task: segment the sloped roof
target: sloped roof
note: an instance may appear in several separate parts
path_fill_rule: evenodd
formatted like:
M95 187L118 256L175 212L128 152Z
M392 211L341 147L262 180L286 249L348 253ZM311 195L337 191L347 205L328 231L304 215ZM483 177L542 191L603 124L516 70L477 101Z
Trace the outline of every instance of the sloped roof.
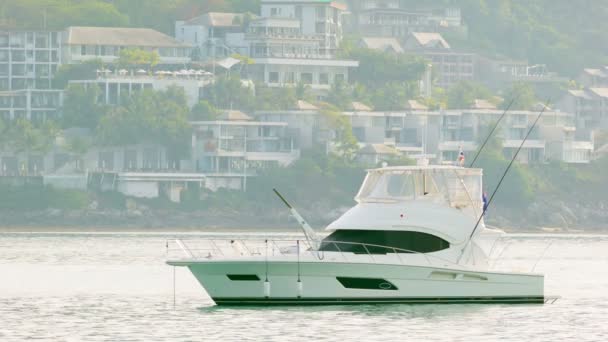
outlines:
M80 27L75 26L67 28L67 45L100 45L119 46L142 47L189 47L189 45L183 43L163 33L147 28L132 28L110 27Z
M482 99L475 99L471 107L473 109L496 109L497 107L492 103L486 100Z
M253 119L248 115L240 111L236 110L227 110L218 117L219 120L232 121L252 121Z
M437 47L446 49L450 49L450 46L444 38L439 33L429 32L412 32L412 36L421 46L431 48L435 48Z
M428 107L422 104L415 100L407 100L405 106L406 109L419 110L428 110Z
M599 156L607 155L608 153L608 144L604 144L604 145L594 151L594 155Z
M589 91L600 97L604 98L608 98L608 88L589 88Z
M608 77L608 75L605 70L597 69L586 68L585 70L584 68L584 73L594 76L601 77Z
M356 101L351 103L350 108L351 109L355 111L365 111L367 112L372 111L372 108L365 104L360 102L356 102Z
M216 27L240 27L245 13L216 12L209 12L189 20L185 24L192 25L202 25Z
M360 154L369 154L390 155L400 155L400 152L393 147L385 145L386 144L368 144L364 147L362 148L357 152Z
M577 97L589 100L592 98L587 94L587 92L583 90L568 90L568 93L575 97Z
M312 104L303 100L298 100L295 105L295 109L300 110L318 110L318 108Z
M391 50L398 53L402 53L404 51L403 48L397 39L393 38L385 37L362 37L361 40L362 45L367 48L377 50L384 51Z

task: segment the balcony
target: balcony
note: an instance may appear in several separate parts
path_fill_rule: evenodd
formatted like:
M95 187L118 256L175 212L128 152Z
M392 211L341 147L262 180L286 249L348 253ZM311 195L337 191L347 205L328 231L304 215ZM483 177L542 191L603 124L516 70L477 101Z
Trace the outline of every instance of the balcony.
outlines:
M463 151L476 151L478 147L476 142L472 141L458 141L444 140L439 142L438 149L441 151L458 151L462 148Z
M544 149L547 143L543 140L526 140L523 146L523 148L531 148ZM505 148L519 148L521 145L523 140L519 139L515 140L511 139L512 140L505 140L503 144L504 149Z

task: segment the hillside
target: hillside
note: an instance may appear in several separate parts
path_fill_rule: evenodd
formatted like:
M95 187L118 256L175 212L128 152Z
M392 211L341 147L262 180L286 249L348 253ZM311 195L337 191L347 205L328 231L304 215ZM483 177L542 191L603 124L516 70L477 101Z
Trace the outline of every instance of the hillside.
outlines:
M549 69L568 76L574 76L584 67L595 66L608 63L608 45L604 36L608 29L608 2L601 0L538 0L526 1L504 0L401 0L412 6L455 6L461 8L464 21L468 28L468 36L446 34L454 47L466 50L473 50L489 56L500 56L526 60L533 64L547 64ZM27 0L13 1L5 0L0 3L0 24L22 28L39 28L60 29L70 25L151 27L172 35L175 20L189 18L207 11L259 11L259 1L245 0L115 0L111 1L95 0Z

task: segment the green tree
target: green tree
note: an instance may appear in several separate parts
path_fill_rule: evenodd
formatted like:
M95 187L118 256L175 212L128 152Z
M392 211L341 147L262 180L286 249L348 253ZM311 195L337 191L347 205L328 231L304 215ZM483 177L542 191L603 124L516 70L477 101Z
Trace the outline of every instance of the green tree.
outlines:
M410 81L419 81L425 70L427 62L423 58L402 54L398 54L386 53L374 50L362 48L353 48L343 52L341 57L352 59L359 61L359 67L353 69L350 80L364 84L372 89L390 82L402 83L406 83Z
M55 124L51 121L47 121L37 126L33 125L31 121L24 119L19 119L9 124L4 130L5 139L4 149L14 153L25 153L26 155L37 154L45 154L54 146L55 140L58 134L59 130ZM27 165L22 165L27 168Z
M124 106L115 107L102 117L97 132L99 142L105 145L125 145L145 143L164 145L174 159L186 156L189 151L190 133L190 127L188 121L189 112L183 89L176 87L171 87L164 91L145 90L130 97Z
M231 55L231 57L239 60L240 61L239 66L240 66L239 73L241 76L242 74L245 78L248 73L248 66L255 64L255 60L247 56L235 53Z
M329 102L338 108L342 110L347 110L353 100L352 96L352 92L349 86L342 81L337 81L332 84L329 92L327 98L328 102Z
M332 105L327 103L322 103L318 106L320 107L320 112L328 126L335 132L335 139L338 155L346 161L352 161L354 158L359 148L356 137L354 136L351 124L349 118L343 115L339 109Z
M121 49L117 63L120 67L129 68L141 67L144 66L150 69L159 63L160 59L159 54L155 51L148 51L141 49L137 48Z
M222 109L227 109L252 110L255 106L255 98L252 89L245 85L243 83L238 75L236 75L219 77L213 85L207 88L207 92L203 97L217 108Z
M418 96L418 88L416 82L409 82L405 83L401 82L391 82L375 88L372 92L373 95L371 100L374 108L378 110L394 110L403 109L407 100L417 98Z
M94 85L85 86L78 84L73 84L67 87L63 107L63 114L61 120L63 128L78 127L88 128L94 130L97 126L101 118L108 109L98 103L98 98L101 92L98 86Z
M514 101L511 107L512 110L530 110L538 101L536 98L534 90L532 86L526 83L515 83L510 88L506 90L504 96L505 102L504 100L500 108L504 109L512 100Z
M218 110L212 105L207 101L201 100L194 106L190 112L189 119L193 121L212 121L216 119L220 114Z
M462 81L452 86L447 92L447 106L451 109L463 109L470 108L475 99L490 99L492 95L491 91L481 84L469 81Z
M281 87L273 87L257 86L255 100L256 103L255 108L258 110L279 110L292 109L297 100L295 88Z
M69 82L73 80L91 80L97 78L97 70L100 70L104 68L102 61L97 59L75 64L65 64L60 66L53 79L53 87L57 89L65 89Z
M6 1L0 2L0 19L5 19L14 24L17 28L34 29L62 30L69 26L127 26L129 20L127 16L119 12L114 5L105 1L95 0L20 0L18 1Z

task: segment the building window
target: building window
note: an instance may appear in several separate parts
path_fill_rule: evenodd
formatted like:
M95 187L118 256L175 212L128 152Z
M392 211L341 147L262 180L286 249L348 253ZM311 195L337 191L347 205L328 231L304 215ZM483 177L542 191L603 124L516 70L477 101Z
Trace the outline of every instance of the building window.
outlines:
M334 78L334 80L337 84L337 82L343 83L345 81L345 77L344 74L336 74Z
M292 84L295 83L295 73L293 72L287 72L286 77L286 83Z
M86 56L86 47L85 45L81 45L80 54L84 56L85 54Z
M312 73L302 73L301 76L301 82L305 84L312 84L313 82L313 80Z
M326 8L323 6L320 6L316 7L316 13L317 19L325 19L326 17Z
M271 16L277 16L281 15L281 8L271 8Z
M279 73L277 72L269 72L269 83L279 83Z
M319 76L319 83L325 85L329 84L329 77L327 73L321 73Z

